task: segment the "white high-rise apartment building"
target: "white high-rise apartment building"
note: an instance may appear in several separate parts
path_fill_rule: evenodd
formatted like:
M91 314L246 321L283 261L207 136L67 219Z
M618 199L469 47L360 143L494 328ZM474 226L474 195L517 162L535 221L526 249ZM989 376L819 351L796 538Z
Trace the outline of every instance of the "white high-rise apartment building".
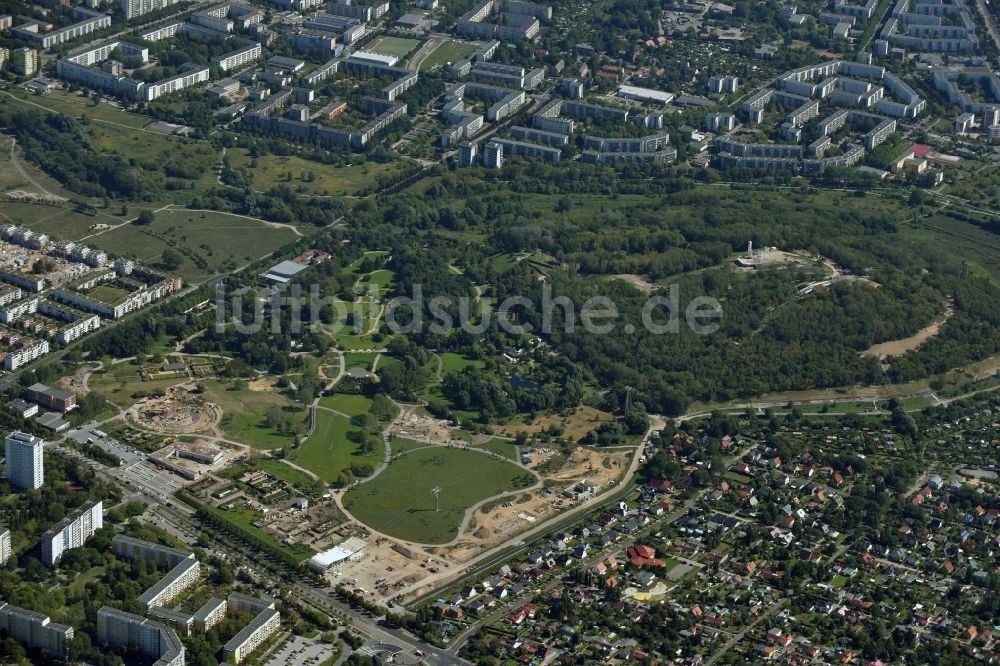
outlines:
M43 458L44 440L38 437L23 432L13 432L6 439L5 444L6 466L6 475L9 482L15 489L22 490L36 489L41 487L44 482Z
M9 529L0 530L0 566L5 565L9 559L12 553L12 547L11 534Z
M85 542L93 536L95 532L103 527L103 500L94 500L86 503L69 514L42 536L42 561L50 566L56 564L65 551L83 546Z

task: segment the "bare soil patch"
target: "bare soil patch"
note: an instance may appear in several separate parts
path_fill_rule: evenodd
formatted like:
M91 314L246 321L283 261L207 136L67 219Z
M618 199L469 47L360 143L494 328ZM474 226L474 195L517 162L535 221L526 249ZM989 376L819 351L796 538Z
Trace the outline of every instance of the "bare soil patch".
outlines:
M532 435L545 431L552 425L562 426L566 435L574 439L579 439L604 422L612 419L612 415L592 407L586 406L580 406L571 415L548 414L537 417L534 421L510 423L498 428L498 433L505 436L513 437L522 431Z
M898 356L915 349L938 334L941 328L954 313L953 304L948 302L943 314L930 324L909 337L877 344L862 352L860 355L874 357L883 360L889 357Z

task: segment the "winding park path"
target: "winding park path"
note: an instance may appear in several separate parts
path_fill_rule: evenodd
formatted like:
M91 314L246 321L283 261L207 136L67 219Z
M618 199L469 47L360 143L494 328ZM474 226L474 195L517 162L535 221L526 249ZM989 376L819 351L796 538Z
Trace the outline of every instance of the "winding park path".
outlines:
M375 480L382 471L391 463L387 460L371 476L362 481L357 482L348 488L333 495L336 504L352 522L362 527L377 537L383 537L407 545L418 547L447 547L456 545L465 535L469 522L479 508L488 503L497 501L507 497L540 489L543 483L536 473L505 457L487 450L469 447L458 449L468 451L520 467L536 477L536 482L530 486L526 486L483 498L466 509L455 536L447 542L430 543L407 540L393 535L381 532L353 516L343 503L343 498L346 492L360 487ZM457 448L452 446L427 443L427 445L407 450L402 456L430 449ZM391 446L387 444L387 458L391 457Z
M17 172L44 196L57 201L66 201L66 198L52 193L37 181L33 177L28 170L24 168L17 154L17 144L14 137L9 137L11 142L10 155L10 159Z

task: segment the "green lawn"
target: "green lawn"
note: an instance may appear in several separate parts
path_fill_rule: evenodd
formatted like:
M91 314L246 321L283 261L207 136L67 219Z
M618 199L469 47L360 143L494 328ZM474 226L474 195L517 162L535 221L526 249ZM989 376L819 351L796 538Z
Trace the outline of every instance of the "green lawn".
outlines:
M156 264L166 247L174 247L184 253L184 259L175 272L189 282L200 283L220 273L230 273L252 261L256 260L295 240L297 234L290 226L270 224L263 221L220 212L202 212L179 208L160 211L155 214L153 223L145 227L128 224L96 236L89 241L109 252L120 255L134 254L141 260Z
M362 265L366 259L371 259L388 254L388 252L384 250L372 250L364 252L364 254L349 265L344 270L344 274L360 274Z
M419 448L434 446L426 442L419 441L401 437L395 436L389 440L391 454L394 456Z
M303 472L292 467L278 460L265 458L258 461L257 467L303 490L309 491L314 483L313 479Z
M113 124L115 126L125 125L131 128L143 128L152 122L148 116L128 112L107 103L103 103L93 106L89 97L61 91L54 91L44 96L32 95L23 91L16 90L15 95L56 112L63 113L78 118L82 113L94 120Z
M155 266L167 248L172 247L184 254L180 267L172 271L190 283L200 283L220 273L230 273L250 262L258 259L295 240L296 233L291 226L274 224L221 212L201 212L180 208L163 210L155 214L153 223L145 227L129 224L117 217L121 212L120 207L112 205L111 214L86 215L69 207L13 202L0 202L0 220L11 220L61 240L78 240L87 236L86 243L115 255L133 257ZM96 225L110 225L116 228L103 229ZM151 210L160 207L150 204Z
M97 225L115 225L123 223L122 219L101 215L89 215L78 212L68 205L52 205L11 201L0 201L0 217L4 222L12 221L48 235L55 240L74 240L97 231ZM32 169L33 177L41 183L47 183L45 179L39 178L37 170ZM55 193L63 191L46 185L46 189ZM111 211L116 215L120 212L120 208L112 207ZM26 190L35 191L34 186L25 186ZM75 196L67 193L66 196Z
M481 360L471 359L453 352L446 352L441 354L443 369L445 373L453 371L458 372L471 365L480 368L484 365Z
M263 425L266 412L273 407L294 410L296 418L304 420L304 410L283 394L275 390L256 391L248 389L236 391L230 390L233 385L216 380L207 380L200 383L205 389L204 396L206 400L218 404L223 412L222 426L228 438L258 449L275 449L292 444L295 438L291 435L283 435L275 428Z
M345 369L349 369L353 367L361 367L371 371L377 354L369 352L344 352L344 359Z
M88 383L91 389L103 395L111 401L123 406L133 404L133 393L147 393L157 390L163 390L182 381L176 378L153 380L144 380L140 378L138 366L126 362L111 366L107 371L93 374Z
M230 149L227 153L233 167L250 169L255 188L266 191L279 184L283 184L305 194L328 196L354 195L373 186L380 175L392 175L406 168L411 161L404 159L383 163L365 161L362 155L351 155L352 162L343 166L327 165L295 156L265 155L253 159L245 149Z
M368 412L372 404L372 400L365 396L359 394L339 393L335 393L320 399L319 404L352 417L360 416Z
M482 444L474 445L474 448L490 451L497 454L514 461L519 461L519 453L518 446L512 441L494 438Z
M129 292L125 289L108 285L99 285L89 291L88 295L102 302L109 304L117 303L128 296Z
M83 591L88 583L95 581L102 577L106 571L106 567L102 566L95 566L75 576L73 580L69 585L68 588L71 593L78 593Z
M363 452L357 443L348 438L348 434L359 430L349 419L324 410L316 410L316 427L314 431L295 452L294 462L302 467L310 470L329 484L336 481L342 470L349 469L353 462L368 463L376 466L385 458L384 447L378 446L371 452Z
M463 43L449 40L443 43L434 50L421 64L419 70L422 72L433 68L439 65L445 65L448 63L454 63L465 59L478 50L479 46L472 44Z
M411 52L420 44L420 40L387 36L380 40L374 47L370 48L370 52L386 55L396 56L401 58Z
M662 571L663 575L667 573L680 564L678 560L671 558L667 558L664 562L664 566Z
M385 295L389 288L394 283L394 273L387 269L380 269L370 273L359 281L360 285L365 288L366 293L375 290L378 295Z
M370 361L374 359L374 354L369 353L351 354L350 350L381 348L385 345L385 342L375 342L371 335L356 335L345 333L340 333L330 336L339 349L345 350L345 356L368 357ZM363 365L363 363L359 363L355 365Z
M366 299L354 301L344 301L336 298L333 302L333 321L327 329L333 337L356 337L360 339L366 339L367 335L374 330L377 319L381 312L381 306ZM371 341L369 337L365 343L370 349ZM378 293L383 293L381 286Z
M398 538L424 543L444 543L455 537L467 509L481 500L516 489L525 472L516 466L467 450L437 447L409 453L394 461L376 478L349 491L344 498L344 504L354 516L378 531ZM435 511L435 499L431 492L434 487L440 487L440 511Z

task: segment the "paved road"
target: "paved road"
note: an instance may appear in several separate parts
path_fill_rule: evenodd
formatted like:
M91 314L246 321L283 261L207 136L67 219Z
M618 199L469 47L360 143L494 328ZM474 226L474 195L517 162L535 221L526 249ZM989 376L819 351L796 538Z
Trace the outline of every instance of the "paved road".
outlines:
M770 606L753 622L738 633L733 635L729 640L704 663L708 666L715 663L720 659L740 641L745 637L748 632L777 612L787 601L786 599L779 599Z
M573 568L583 568L588 569L611 556L621 556L617 559L625 560L623 553L630 547L635 545L645 539L651 530L658 530L683 518L700 500L702 496L714 488L708 488L690 498L667 515L651 521L648 529L641 530L634 536L606 548L575 564ZM447 652L455 655L480 629L497 621L512 609L539 597L543 597L563 581L559 571L555 576L532 595L520 598L503 605L494 612L473 624L454 639ZM743 451L738 451L723 460L724 465L727 469L742 456Z

